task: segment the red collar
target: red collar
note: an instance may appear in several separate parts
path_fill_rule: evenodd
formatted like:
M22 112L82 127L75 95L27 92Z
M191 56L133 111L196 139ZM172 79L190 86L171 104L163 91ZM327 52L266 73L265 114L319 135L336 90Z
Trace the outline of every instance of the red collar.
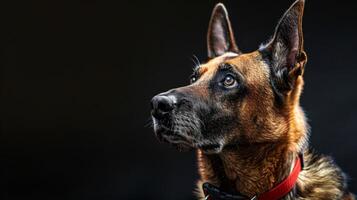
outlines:
M270 190L266 192L256 196L252 198L249 198L243 195L239 194L230 194L223 192L218 188L208 183L204 183L203 186L203 190L205 194L207 200L241 200L245 199L256 200L277 200L282 198L288 194L294 187L298 178L299 174L303 168L304 162L302 154L300 154L296 160L294 167L292 171L288 177L276 186Z

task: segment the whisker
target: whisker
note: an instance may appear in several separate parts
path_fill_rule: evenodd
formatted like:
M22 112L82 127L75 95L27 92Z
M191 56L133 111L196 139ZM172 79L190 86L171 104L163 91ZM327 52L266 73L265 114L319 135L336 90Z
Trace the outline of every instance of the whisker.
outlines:
M153 127L153 123L152 122L148 122L143 126L146 127L152 128Z
M163 125L160 126L160 127L167 131L172 131L172 129Z
M193 54L192 58L191 59L195 66L194 66L193 70L197 70L200 66L201 64L197 56Z
M192 56L191 60L194 64L194 69L198 64L194 58Z
M198 65L201 65L200 61L197 56L193 54L193 56L195 59Z
M143 126L146 127L153 127L153 123L151 117L149 117L146 121L145 125Z

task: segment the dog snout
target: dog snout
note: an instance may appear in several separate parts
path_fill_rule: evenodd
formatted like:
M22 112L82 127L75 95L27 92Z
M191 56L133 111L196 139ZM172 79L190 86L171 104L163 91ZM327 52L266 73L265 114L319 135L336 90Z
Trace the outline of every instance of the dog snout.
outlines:
M153 97L151 101L151 104L152 114L155 118L160 119L161 119L170 113L174 108L174 100L168 96L160 95L156 95L158 96Z

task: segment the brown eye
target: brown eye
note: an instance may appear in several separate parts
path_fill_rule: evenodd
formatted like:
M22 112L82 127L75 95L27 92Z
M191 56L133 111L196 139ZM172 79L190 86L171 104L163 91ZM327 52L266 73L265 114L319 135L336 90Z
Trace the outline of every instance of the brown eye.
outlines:
M227 88L231 88L236 86L237 84L236 80L235 79L232 75L228 75L224 78L223 83L223 85Z

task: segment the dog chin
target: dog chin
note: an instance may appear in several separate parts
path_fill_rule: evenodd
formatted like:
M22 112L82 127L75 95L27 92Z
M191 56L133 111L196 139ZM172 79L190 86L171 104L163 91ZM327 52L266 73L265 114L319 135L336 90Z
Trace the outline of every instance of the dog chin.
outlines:
M157 127L155 130L156 137L157 137L159 141L166 143L174 147L180 151L188 151L196 149L198 149L207 154L217 154L221 152L224 146L222 143L214 143L210 142L204 143L195 143L190 140L189 140L184 136L182 136L186 134L178 134L171 131L169 131L163 128Z
M161 141L167 143L175 148L180 151L190 151L190 150L194 149L193 145L189 142L183 136L175 135L161 135Z
M156 137L157 137L159 141L166 143L174 147L180 151L188 151L193 149L194 147L192 143L185 137L183 136L168 130L164 128L157 127L155 130Z
M199 135L199 133L194 133L189 130L182 129L182 127L176 127L169 129L164 125L160 124L157 120L153 118L154 130L155 134L159 141L167 143L174 147L180 151L187 151L195 149L199 149L203 152L207 154L216 154L221 152L223 148L224 144L222 139L216 142L212 141L204 140L193 137L193 135ZM177 132L178 129L181 132Z

